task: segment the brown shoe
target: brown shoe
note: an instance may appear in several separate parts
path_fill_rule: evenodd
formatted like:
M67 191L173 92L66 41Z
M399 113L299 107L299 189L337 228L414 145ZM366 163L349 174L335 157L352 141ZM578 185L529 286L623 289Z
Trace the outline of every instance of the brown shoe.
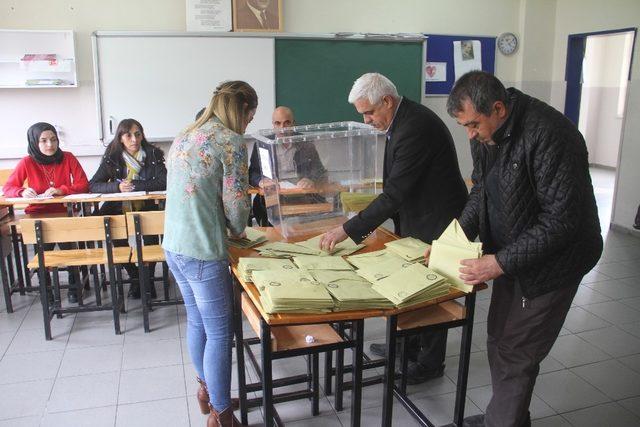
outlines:
M195 377L200 386L197 393L197 397L200 409L202 414L209 414L210 412L209 404L210 400L207 387L205 382L200 377ZM231 406L234 411L239 409L239 398L231 398Z
M223 411L219 413L210 405L210 413L207 422L207 427L245 427L245 425L241 424L237 419L233 413L233 408L229 407Z

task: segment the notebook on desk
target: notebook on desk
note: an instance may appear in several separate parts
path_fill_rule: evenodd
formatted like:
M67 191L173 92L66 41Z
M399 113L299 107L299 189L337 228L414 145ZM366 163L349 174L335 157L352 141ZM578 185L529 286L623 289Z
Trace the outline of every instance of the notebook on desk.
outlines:
M115 198L128 197L145 196L147 192L143 191L134 191L132 192L108 193L102 195L101 197L106 198Z

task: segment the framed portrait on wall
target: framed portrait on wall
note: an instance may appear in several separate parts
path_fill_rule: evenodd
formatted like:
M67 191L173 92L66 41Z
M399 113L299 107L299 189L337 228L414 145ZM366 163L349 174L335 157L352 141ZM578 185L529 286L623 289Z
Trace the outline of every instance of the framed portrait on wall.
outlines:
M233 0L233 23L234 31L282 31L283 26L282 21L282 0Z

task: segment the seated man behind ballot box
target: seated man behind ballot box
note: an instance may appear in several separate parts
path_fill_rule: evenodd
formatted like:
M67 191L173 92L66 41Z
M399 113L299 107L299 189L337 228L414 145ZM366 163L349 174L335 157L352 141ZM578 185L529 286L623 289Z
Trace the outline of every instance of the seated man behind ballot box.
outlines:
M278 146L274 157L275 169L279 171L279 179L284 180L302 189L307 189L326 182L327 178L327 172L321 161L315 146L310 143L304 143L290 144L285 143ZM263 176L260 164L259 148L257 141L252 150L249 171L249 182L251 186L262 188L268 184L269 178ZM286 106L278 106L272 114L272 125L275 131L295 126L294 112ZM258 226L270 226L264 196L256 195L253 201L252 212ZM308 194L296 197L312 198L320 196ZM313 203L313 200L305 200L306 203ZM282 135L274 134L274 138ZM315 202L323 202L323 199Z

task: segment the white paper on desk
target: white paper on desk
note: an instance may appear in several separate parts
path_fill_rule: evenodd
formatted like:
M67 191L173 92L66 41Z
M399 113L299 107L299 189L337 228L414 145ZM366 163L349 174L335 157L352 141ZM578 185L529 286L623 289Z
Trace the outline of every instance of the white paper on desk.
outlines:
M464 74L470 71L482 69L481 46L481 42L478 40L462 40L462 41L453 41L454 53L454 72L456 80Z
M134 191L132 192L108 193L102 194L102 196L100 197L107 198L112 198L129 197L142 196L146 195L146 191Z
M258 150L262 172L262 175L270 179L273 179L273 175L270 162L270 157L269 152L266 148L258 147Z
M293 189L297 188L297 185L292 183L288 181L279 181L279 185L281 189Z
M158 191L150 191L146 193L149 195L166 195L167 193L167 191L165 190L162 190Z
M63 199L73 200L84 199L97 198L101 196L101 193L82 193L80 194L71 194L63 197Z
M37 197L31 198L16 197L14 198L7 198L4 200L11 202L24 202L26 203L34 201L44 200L48 199L52 199L55 197L51 196L38 195Z

